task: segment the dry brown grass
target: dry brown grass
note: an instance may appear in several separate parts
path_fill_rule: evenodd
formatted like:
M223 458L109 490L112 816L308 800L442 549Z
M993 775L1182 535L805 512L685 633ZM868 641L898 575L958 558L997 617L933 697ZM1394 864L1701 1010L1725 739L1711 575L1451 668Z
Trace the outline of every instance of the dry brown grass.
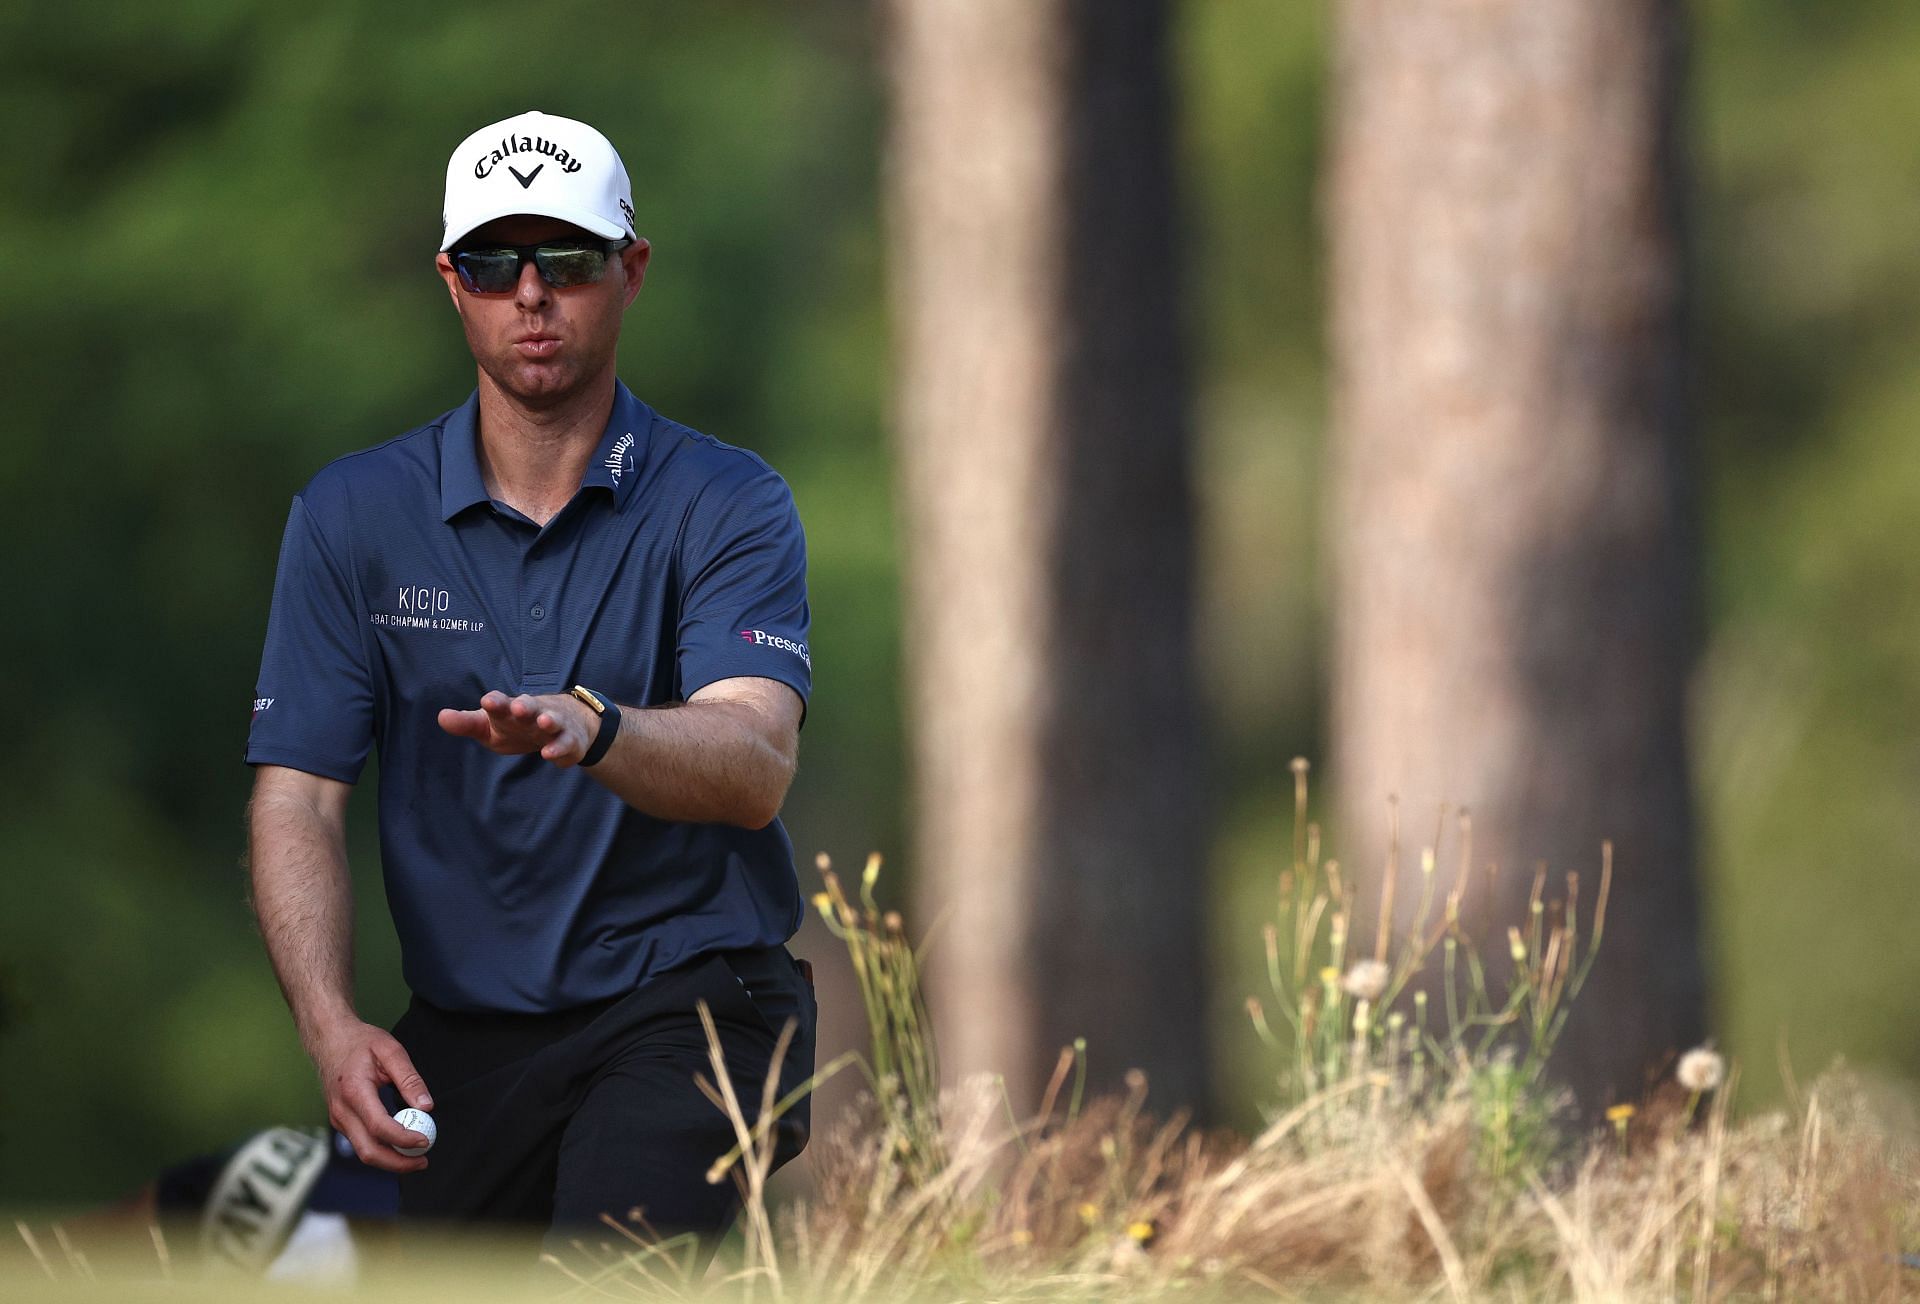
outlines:
M904 1182L899 1139L878 1124L873 1102L815 1143L819 1197L766 1212L766 1240L690 1282L669 1254L638 1248L572 1280L519 1278L461 1246L377 1278L366 1294L399 1300L541 1297L553 1289L570 1298L791 1300L804 1301L1159 1299L1896 1300L1920 1293L1920 1276L1898 1259L1915 1237L1917 1147L1903 1101L1841 1071L1818 1082L1798 1108L1735 1122L1718 1106L1688 1125L1677 1109L1656 1125L1632 1121L1625 1144L1604 1132L1555 1173L1528 1172L1518 1189L1488 1181L1477 1157L1476 1119L1465 1093L1413 1109L1394 1108L1364 1081L1295 1107L1250 1141L1150 1117L1140 1090L1014 1129L996 1083L982 1078L940 1097L947 1165L927 1183ZM42 1227L35 1239L45 1267L18 1266L0 1279L6 1299L253 1298L259 1284L129 1283L124 1266L97 1270ZM1316 1138L1307 1123L1338 1121Z
M370 1293L409 1301L567 1294L577 1298L780 1301L1287 1299L1338 1300L1891 1300L1920 1295L1920 1275L1900 1255L1920 1243L1920 1123L1903 1092L1834 1070L1783 1111L1736 1119L1721 1059L1702 1049L1650 1099L1616 1109L1597 1130L1577 1127L1544 1067L1604 927L1605 872L1583 937L1576 878L1556 903L1536 878L1533 919L1485 963L1457 926L1471 829L1462 817L1459 869L1443 891L1435 849L1425 850L1419 921L1397 956L1377 937L1370 956L1350 949L1352 902L1305 815L1302 765L1295 862L1280 878L1280 920L1267 931L1274 1004L1252 1003L1256 1025L1287 1058L1267 1125L1252 1139L1193 1130L1184 1116L1154 1117L1145 1078L1133 1074L1124 1096L1081 1101L1083 1046L1066 1049L1037 1116L1016 1122L999 1081L980 1077L943 1092L919 986L919 958L899 917L876 906L877 858L850 899L826 862L817 908L850 949L873 1036L871 1054L826 1065L822 1077L857 1062L870 1087L849 1115L817 1136L808 1153L816 1194L780 1209L766 1203L772 1120L788 1102L760 1099L754 1128L715 1045L709 1097L733 1119L739 1143L709 1176L741 1184L743 1242L693 1281L678 1247L629 1242L589 1263L524 1281L459 1246L382 1274ZM0 1266L5 1297L126 1298L141 1291L200 1298L202 1289L163 1281L149 1246L144 1285L107 1284L60 1227L20 1228L25 1253ZM1445 957L1442 996L1413 980L1432 954ZM1286 1020L1287 1038L1263 1024L1269 1007Z
M1409 1109L1391 1106L1362 1081L1296 1106L1250 1142L1190 1131L1180 1118L1157 1122L1141 1108L1141 1094L1095 1101L1077 1117L1012 1129L996 1086L984 1078L942 1097L948 1166L920 1187L900 1181L899 1146L867 1114L819 1143L820 1197L780 1211L773 1258L782 1264L779 1286L764 1279L761 1293L830 1300L1083 1298L1154 1299L1175 1293L1291 1299L1880 1300L1920 1293L1920 1277L1898 1259L1915 1234L1917 1156L1911 1132L1891 1122L1858 1079L1837 1072L1819 1083L1800 1108L1732 1124L1718 1106L1690 1125L1677 1109L1660 1124L1629 1124L1625 1146L1609 1131L1550 1173L1530 1169L1517 1188L1490 1181L1477 1156L1480 1124L1465 1092ZM1308 1122L1331 1123L1314 1138Z

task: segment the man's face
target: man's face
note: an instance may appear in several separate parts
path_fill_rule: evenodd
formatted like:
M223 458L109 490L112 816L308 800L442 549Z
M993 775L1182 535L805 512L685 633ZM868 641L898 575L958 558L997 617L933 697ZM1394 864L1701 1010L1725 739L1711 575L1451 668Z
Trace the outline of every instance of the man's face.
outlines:
M606 273L598 283L559 289L547 285L530 259L521 268L515 290L504 294L475 294L464 288L448 254L440 254L435 262L462 322L470 349L482 372L504 393L531 408L549 407L562 402L612 369L622 315L640 289L650 251L647 241L639 239L610 260ZM513 216L487 223L460 241L463 248L488 243L523 245L558 239L595 238L575 225L544 216Z

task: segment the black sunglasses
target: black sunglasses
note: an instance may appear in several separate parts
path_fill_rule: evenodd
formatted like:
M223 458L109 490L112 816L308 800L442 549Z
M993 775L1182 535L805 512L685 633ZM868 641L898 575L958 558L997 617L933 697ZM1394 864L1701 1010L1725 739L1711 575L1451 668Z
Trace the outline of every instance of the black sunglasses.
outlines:
M569 288L598 282L604 277L610 256L625 248L632 241L580 238L550 240L528 245L490 244L454 251L450 258L468 292L493 294L510 293L516 288L523 266L531 259L544 283L553 288Z

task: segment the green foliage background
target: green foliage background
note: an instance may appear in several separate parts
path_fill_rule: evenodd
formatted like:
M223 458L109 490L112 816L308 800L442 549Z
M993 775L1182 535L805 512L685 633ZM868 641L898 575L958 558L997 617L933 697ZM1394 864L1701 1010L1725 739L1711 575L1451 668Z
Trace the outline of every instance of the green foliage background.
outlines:
M888 344L879 188L884 124L877 21L865 4L333 4L296 9L250 0L61 7L0 7L0 246L8 250L0 328L8 413L0 460L9 619L0 632L17 736L0 760L0 1204L97 1200L258 1125L315 1119L318 1099L250 922L238 860L247 772L238 759L287 499L323 461L414 426L465 397L471 367L430 266L445 152L475 125L533 105L594 121L622 147L656 260L623 342L623 375L664 412L766 454L792 481L811 540L818 696L787 821L801 852L905 851L895 541L886 440ZM1700 783L1723 1042L1746 1061L1749 1099L1770 1094L1780 1028L1804 1071L1840 1052L1908 1074L1919 1069L1906 886L1920 859L1920 599L1909 560L1920 525L1920 270L1910 129L1920 105L1920 12L1856 0L1713 0L1698 7L1694 106L1700 398L1710 497L1712 639L1699 684ZM1239 996L1257 989L1257 932L1283 846L1287 758L1321 753L1323 349L1317 207L1328 14L1303 0L1189 0L1179 7L1178 51L1205 525L1206 657L1224 787L1215 881L1223 1112L1248 1122L1266 1070L1239 1020ZM364 1012L390 1020L402 1004L366 804L354 814Z

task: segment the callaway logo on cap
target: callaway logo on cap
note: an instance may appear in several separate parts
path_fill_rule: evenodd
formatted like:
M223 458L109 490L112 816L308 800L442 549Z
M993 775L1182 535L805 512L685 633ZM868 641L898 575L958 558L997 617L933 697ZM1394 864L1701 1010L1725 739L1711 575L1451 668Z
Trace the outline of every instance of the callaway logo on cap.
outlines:
M576 120L531 111L479 129L454 150L447 166L442 251L448 250L475 228L501 217L524 214L554 217L608 239L633 238L633 209L628 174L610 141L596 129Z

